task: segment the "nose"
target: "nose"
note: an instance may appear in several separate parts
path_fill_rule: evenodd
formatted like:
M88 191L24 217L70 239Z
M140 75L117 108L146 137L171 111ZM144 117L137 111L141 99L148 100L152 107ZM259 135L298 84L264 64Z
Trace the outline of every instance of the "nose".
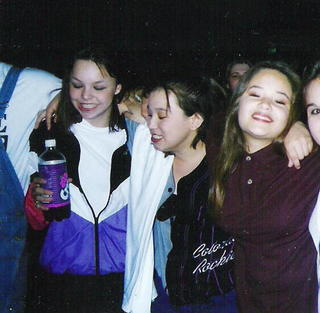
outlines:
M81 96L82 96L83 99L90 99L91 95L91 91L90 88L86 87L83 87Z
M260 102L261 103L259 103L262 108L266 109L270 109L273 102L273 98L272 100L270 97L263 97Z
M150 130L156 129L157 127L157 120L155 115L151 115L153 116L148 116L147 121L147 125Z

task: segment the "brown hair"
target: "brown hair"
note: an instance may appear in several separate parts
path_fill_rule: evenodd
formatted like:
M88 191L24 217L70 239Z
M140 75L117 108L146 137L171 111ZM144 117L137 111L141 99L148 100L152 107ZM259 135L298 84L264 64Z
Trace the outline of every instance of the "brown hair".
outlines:
M68 131L71 125L75 123L81 122L82 118L79 112L74 107L71 102L69 94L70 84L70 75L74 65L77 60L86 60L94 62L97 65L101 72L107 71L110 76L116 79L116 84L119 84L119 71L114 58L110 57L105 50L97 48L89 48L80 51L75 55L66 72L62 84L61 96L57 113L64 129ZM124 118L120 114L118 108L118 103L121 101L123 94L122 90L118 94L113 97L110 116L109 125L111 131L115 131L119 128L124 128Z
M245 152L245 139L239 125L238 120L239 100L246 90L251 79L260 71L266 69L273 69L285 75L291 86L293 95L289 112L289 116L286 127L278 139L280 141L300 115L301 110L300 103L300 78L286 63L266 61L265 62L261 62L249 69L235 90L235 91L231 98L228 113L227 111L226 121L222 143L215 165L213 176L214 178L214 185L211 189L210 196L210 200L215 210L221 208L224 203L226 183L230 175Z

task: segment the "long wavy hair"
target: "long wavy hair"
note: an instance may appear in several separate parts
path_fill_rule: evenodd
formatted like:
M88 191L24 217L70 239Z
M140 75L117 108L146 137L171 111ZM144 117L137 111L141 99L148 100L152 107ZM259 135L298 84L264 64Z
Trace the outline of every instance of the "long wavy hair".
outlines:
M213 176L214 178L214 184L210 192L209 199L214 209L214 211L222 207L224 201L226 185L228 178L246 151L246 142L238 122L238 115L240 98L246 91L249 83L254 76L261 71L267 69L275 70L281 73L287 78L292 90L292 96L287 125L281 134L273 141L278 143L277 147L283 152L283 147L282 140L295 121L297 121L301 114L300 91L301 82L299 77L286 63L280 62L265 61L258 63L248 71L240 82L231 98L226 118L226 122L221 147L214 168ZM217 217L217 211L213 213Z
M70 78L75 61L82 60L91 61L95 63L102 73L106 71L116 80L116 84L120 84L119 77L119 70L115 57L109 56L107 52L99 48L90 48L79 51L74 57L72 61L69 65L63 78L61 94L58 111L57 112L59 120L64 128L67 132L72 124L81 122L82 120L81 114L75 109L71 101L69 93L70 89ZM114 131L124 127L124 118L120 114L118 108L118 104L121 100L123 95L122 91L116 95L114 95L111 105L109 124L110 131Z

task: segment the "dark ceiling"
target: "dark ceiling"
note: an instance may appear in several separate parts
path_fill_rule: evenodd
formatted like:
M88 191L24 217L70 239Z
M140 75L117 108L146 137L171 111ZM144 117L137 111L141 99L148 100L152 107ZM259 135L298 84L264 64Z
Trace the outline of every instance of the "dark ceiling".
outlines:
M229 59L239 54L255 59L274 54L280 57L300 59L316 58L320 47L320 0L220 0L166 1L144 0L69 1L39 0L35 1L19 0L0 0L1 18L2 23L0 43L2 58L12 63L19 62L34 66L46 67L51 70L67 55L81 47L98 43L117 50L126 51L129 56L138 56L164 54L168 55L185 54L201 55Z

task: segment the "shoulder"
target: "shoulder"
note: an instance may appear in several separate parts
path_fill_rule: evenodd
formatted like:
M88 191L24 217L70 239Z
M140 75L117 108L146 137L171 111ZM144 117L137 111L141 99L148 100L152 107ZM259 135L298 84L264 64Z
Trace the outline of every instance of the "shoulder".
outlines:
M133 141L134 141L135 134L137 129L140 124L132 120L125 118L126 127L127 135L127 145L131 154L132 154Z
M26 83L30 85L36 85L42 88L48 86L46 87L55 88L60 88L61 86L61 79L48 72L39 69L33 68L25 68L21 73L19 79L22 83Z
M130 119L126 118L125 119L126 127L129 134L133 136L134 136L135 133L137 129L140 124Z
M12 65L7 64L2 62L0 62L0 85L1 87L3 83L7 74L12 66Z
M6 75L11 67L11 65L1 62L0 63L0 79L3 80Z
M273 169L265 169L269 172L265 176L275 178L277 181L278 187L276 187L280 190L287 189L290 193L304 194L305 198L309 194L313 194L318 193L320 186L320 151L316 151L304 159L301 163L301 168L297 169L293 167L289 168L287 164L287 160L281 163L275 164Z

